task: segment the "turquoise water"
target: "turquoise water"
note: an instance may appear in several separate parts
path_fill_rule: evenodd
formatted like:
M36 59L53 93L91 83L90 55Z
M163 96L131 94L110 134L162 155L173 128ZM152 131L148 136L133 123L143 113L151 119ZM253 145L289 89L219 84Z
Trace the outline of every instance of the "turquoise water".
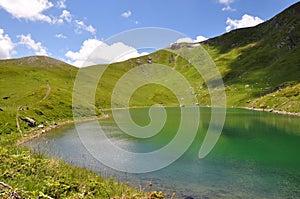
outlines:
M105 177L110 177L123 182L129 182L134 187L149 190L161 190L170 196L173 192L180 198L191 196L195 198L300 198L300 118L291 116L237 109L228 109L225 124L220 138L211 153L203 159L198 159L198 153L210 121L210 108L201 108L200 115L200 125L197 135L189 149L176 161L167 167L158 171L142 174L133 174L116 171L105 166L91 156L81 142L74 125L62 127L28 143L34 150L45 153L50 156L57 156L72 164L92 169ZM113 119L100 121L107 136L114 143L125 150L140 153L148 152L159 149L167 144L174 138L180 123L180 108L167 108L168 119L164 127L159 134L147 139L139 139L131 137L121 132ZM131 116L138 125L147 125L150 121L147 108L142 109L131 109ZM93 132L100 123L96 121L78 124L78 128L83 129L90 136L89 132ZM153 181L153 186L149 187L147 181ZM186 128L185 133L190 133L190 129ZM106 154L113 153L107 149ZM152 162L145 162L146 165Z

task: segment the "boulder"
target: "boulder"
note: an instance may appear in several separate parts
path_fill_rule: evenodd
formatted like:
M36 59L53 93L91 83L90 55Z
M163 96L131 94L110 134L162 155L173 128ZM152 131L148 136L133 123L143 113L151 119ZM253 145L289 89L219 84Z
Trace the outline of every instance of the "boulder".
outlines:
M33 127L37 126L36 125L36 121L34 119L27 117L21 117L20 119L28 124L28 126Z

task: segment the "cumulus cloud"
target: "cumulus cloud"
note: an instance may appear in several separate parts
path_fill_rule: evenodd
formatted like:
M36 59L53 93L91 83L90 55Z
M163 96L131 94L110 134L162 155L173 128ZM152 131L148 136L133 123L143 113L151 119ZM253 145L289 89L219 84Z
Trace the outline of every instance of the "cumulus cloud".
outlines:
M14 50L14 45L10 38L7 34L4 34L4 30L2 29L0 29L0 59L6 59L11 58L11 53L12 55L14 53L13 48Z
M0 2L0 6L14 17L19 19L23 18L24 19L32 21L44 21L50 23L52 23L52 19L48 16L42 13L46 10L54 6L53 5L53 4L47 0L25 0L27 1L21 0L1 0Z
M236 9L233 9L230 5L226 5L226 6L222 8L222 11L236 11Z
M132 14L131 11L127 10L127 11L121 14L121 16L125 18L129 18Z
M190 39L192 38L184 37L186 38L181 38L176 41L175 43L194 43L194 40Z
M135 48L128 46L121 42L118 42L111 45L109 45L99 40L95 39L89 39L85 41L84 41L79 51L77 52L69 51L64 55L71 61L67 61L71 64L78 67L83 67L91 65L117 62L126 60L135 57L141 56L146 54L147 53L142 53L140 54Z
M56 38L65 39L67 38L65 35L61 34L56 34L55 36Z
M67 10L63 10L62 13L59 18L68 22L69 24L72 20L72 16L71 13Z
M236 11L236 9L233 9L230 4L234 3L234 0L219 0L219 3L224 5L225 7L222 8L222 11Z
M193 41L198 42L206 41L208 38L207 38L203 36L197 36L195 40Z
M192 39L187 37L178 39L175 43L194 43L198 42L196 43L201 42L206 40L209 39L203 36L197 36L195 40Z
M219 3L224 4L230 4L234 2L234 0L219 0Z
M242 19L238 20L230 19L232 18L227 18L226 24L229 25L226 27L226 31L228 32L233 29L244 28L248 27L252 27L264 22L265 21L259 18L260 17L256 17L246 14L244 15L243 15Z
M65 5L66 0L59 0L58 2L57 0L56 7L57 7L61 9L65 9L66 7L66 3Z
M96 34L96 29L91 25L86 25L83 21L77 20L75 20L76 29L75 30L76 33L80 34L82 33L82 29L83 30L87 31L94 35Z
M34 50L36 55L43 55L47 56L48 55L47 50L42 44L41 42L36 42L31 38L31 34L26 34L28 35L19 35L16 37L20 39L20 42L19 40L18 45L23 45L27 47L29 49Z

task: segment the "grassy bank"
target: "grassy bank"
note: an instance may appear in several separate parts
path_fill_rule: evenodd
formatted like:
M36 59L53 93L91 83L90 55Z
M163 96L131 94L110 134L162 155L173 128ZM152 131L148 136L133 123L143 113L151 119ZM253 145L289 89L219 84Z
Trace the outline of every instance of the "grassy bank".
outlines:
M109 179L103 179L98 175L88 170L69 165L59 160L52 158L46 158L42 155L32 153L24 149L10 146L2 147L0 148L1 158L1 165L0 163L1 176L0 181L4 182L12 188L4 188L0 186L0 198L11 198L12 193L16 192L23 198L119 198L123 197L130 198L138 198L146 196L138 191L132 189L128 186Z

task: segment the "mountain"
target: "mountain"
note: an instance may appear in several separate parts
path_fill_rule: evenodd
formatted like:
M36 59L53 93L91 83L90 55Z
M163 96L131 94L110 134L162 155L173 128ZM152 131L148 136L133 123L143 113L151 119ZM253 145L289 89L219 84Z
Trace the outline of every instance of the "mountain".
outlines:
M50 121L64 120L72 117L71 105L72 99L72 89L74 80L78 69L70 65L52 58L41 56L33 56L24 58L5 60L0 60L0 121L1 119L0 133L7 133L17 130L16 120L19 120L21 130L24 131L28 130L28 126L19 119L22 117L29 117L34 118L40 123Z
M191 84L201 106L210 106L210 96L206 88L206 84L198 73L189 62L177 53L184 49L187 57L194 57L199 56L202 47L206 50L213 60L222 75L226 90L228 107L251 107L267 109L281 110L291 112L300 112L300 95L299 91L300 83L300 3L296 3L271 19L255 27L234 30L218 37L210 39L201 43L201 47L196 44L175 44L166 49L155 52L150 55L111 65L106 73L107 77L104 75L102 84L109 82L109 88L104 96L111 96L110 91L121 76L133 67L146 63L150 56L151 62L166 65L180 72ZM135 106L150 105L154 103L158 103L168 105L178 105L178 101L175 96L170 93L170 91L158 86L150 85L141 88L136 92L131 101L131 105ZM102 98L101 106L109 106L110 98Z
M219 67L224 67L223 74L224 81L229 91L233 88L242 90L238 94L238 99L231 99L231 95L236 95L228 91L228 96L230 105L246 106L245 102L250 102L251 106L261 107L259 108L281 109L291 111L295 110L299 111L299 92L300 70L300 60L299 56L300 52L300 2L298 2L266 22L254 27L235 30L218 37L202 42ZM276 95L277 100L266 100L265 96L271 96L266 94ZM282 94L279 93L285 87L290 87L289 91L286 90L282 92L291 92ZM243 89L246 85L247 89Z
M181 73L192 86L201 106L210 106L210 97L206 83L191 64L177 53L180 49L185 49L189 56L197 56L200 49L204 48L215 62L223 78L227 96L227 105L237 107L254 107L267 109L282 110L292 112L300 112L300 57L300 2L292 6L268 21L255 27L234 30L218 37L210 39L199 44L176 44L177 48L164 49L145 56L109 65L98 84L94 104L85 105L84 101L78 106L87 110L83 116L90 116L90 111L96 110L96 114L101 114L101 109L110 108L111 95L116 84L124 74L139 65L148 63L150 58L152 64L158 63L168 66ZM27 117L36 119L37 124L55 122L62 120L72 119L72 94L75 80L78 69L70 65L52 58L41 56L33 56L18 59L0 60L0 118L1 122L0 133L7 133L19 130L23 132L29 129L28 125L20 119ZM170 90L162 86L151 84L140 87L133 95L129 102L130 106L150 106L154 104L162 104L168 106L179 106L180 102ZM82 70L89 73L86 80L92 80L98 69L105 66L90 66ZM137 77L144 75L143 71L137 71ZM84 90L81 94L85 100Z

